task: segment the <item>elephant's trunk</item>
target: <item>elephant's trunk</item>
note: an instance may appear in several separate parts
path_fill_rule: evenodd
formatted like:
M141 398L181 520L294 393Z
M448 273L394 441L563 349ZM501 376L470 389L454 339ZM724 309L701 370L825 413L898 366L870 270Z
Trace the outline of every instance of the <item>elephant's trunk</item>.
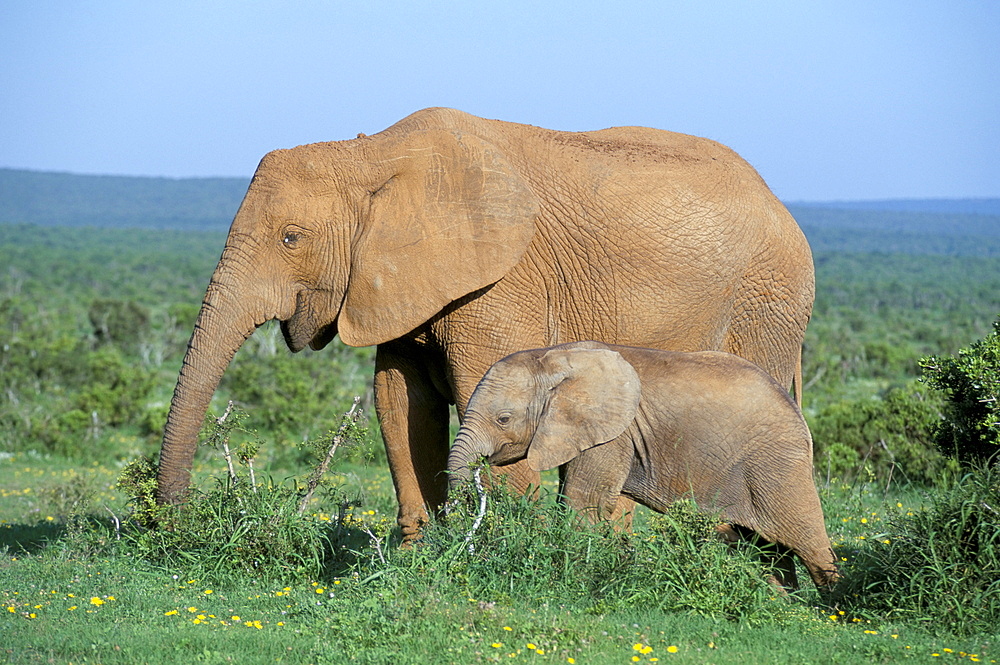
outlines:
M206 293L183 363L172 399L161 448L157 477L157 501L162 504L181 501L190 483L190 473L197 445L197 438L213 395L224 373L235 353L258 326L271 318L258 297L243 298L238 295L239 291L221 275L223 266L222 261Z
M472 465L482 457L487 457L493 453L492 447L481 438L476 436L468 427L463 426L457 434L448 459L449 489L453 490L471 480L473 472Z

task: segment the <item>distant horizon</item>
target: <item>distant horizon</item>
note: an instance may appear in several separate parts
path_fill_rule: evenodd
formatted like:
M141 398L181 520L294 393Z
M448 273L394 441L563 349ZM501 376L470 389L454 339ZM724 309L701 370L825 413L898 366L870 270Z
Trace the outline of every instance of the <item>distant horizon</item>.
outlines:
M815 207L830 206L835 207L854 204L867 205L876 205L882 203L930 202L938 201L947 202L985 202L997 204L997 212L979 213L1000 215L1000 196L933 196L925 197L905 196L900 197L840 199L779 199L786 205L797 205ZM240 180L248 183L254 175L240 176L228 175L206 176L195 175L191 176L168 176L103 173L84 173L65 170L49 170L0 166L0 171L20 172L47 175L57 175L79 177L160 180L175 182L220 180L235 181Z

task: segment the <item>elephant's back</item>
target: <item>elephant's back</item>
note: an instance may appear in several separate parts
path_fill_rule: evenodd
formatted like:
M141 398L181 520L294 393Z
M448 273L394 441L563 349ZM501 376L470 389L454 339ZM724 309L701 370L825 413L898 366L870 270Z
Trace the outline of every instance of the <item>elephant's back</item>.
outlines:
M789 393L767 371L748 360L730 353L717 351L677 352L619 346L610 346L634 366L642 379L642 391L655 395L676 395L677 400L688 412L726 410L735 417L757 420L763 410L781 414L781 418L799 419L798 408Z

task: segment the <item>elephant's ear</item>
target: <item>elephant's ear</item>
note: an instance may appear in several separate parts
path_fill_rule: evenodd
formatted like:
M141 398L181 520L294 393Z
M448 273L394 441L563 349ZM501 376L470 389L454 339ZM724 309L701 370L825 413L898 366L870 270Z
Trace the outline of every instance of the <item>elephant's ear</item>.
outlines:
M539 204L536 196L502 153L475 135L432 129L387 139L376 169L384 174L371 196L370 207L353 251L351 273L345 299L338 322L340 336L345 343L356 346L373 345L397 338L421 325L454 300L499 281L521 258L533 237Z
M551 376L555 383L528 450L527 461L530 468L537 471L547 470L564 464L586 449L610 441L622 433L636 417L640 396L640 382L636 370L618 352L605 348L584 348L574 345L552 349L540 359L546 375Z

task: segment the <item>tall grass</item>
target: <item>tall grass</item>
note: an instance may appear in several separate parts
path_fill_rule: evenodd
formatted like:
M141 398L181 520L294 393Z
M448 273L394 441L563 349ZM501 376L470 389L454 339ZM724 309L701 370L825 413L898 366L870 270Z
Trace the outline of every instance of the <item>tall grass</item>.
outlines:
M132 518L116 521L88 511L47 532L50 539L1 559L0 610L6 608L8 645L55 661L152 662L193 650L209 662L279 660L292 650L302 662L508 662L517 658L540 662L652 662L827 662L833 654L847 664L960 651L992 654L996 621L996 545L990 510L996 506L996 475L991 469L967 478L955 492L926 496L926 510L898 511L886 522L871 518L883 492L852 492L845 498L826 493L828 505L849 501L848 514L868 515L867 524L854 519L856 551L837 550L848 557L839 607L825 607L811 585L788 597L775 593L753 552L735 552L714 539L714 518L681 501L663 516L640 513L632 533L584 525L549 492L536 501L495 488L486 495L486 511L480 515L478 497L458 501L446 519L432 522L418 545L401 549L391 518L354 507L355 499L334 488L317 494L306 512L299 510L306 487L297 479L275 482L260 473L255 492L243 466L234 484L224 461L217 460L218 473L164 529L150 529ZM150 467L143 462L125 474L139 490L151 482ZM19 537L14 529L1 532L5 543Z
M928 494L925 508L908 514L900 513L857 554L841 590L844 607L871 617L903 619L961 634L995 630L1000 620L1000 470L995 466L984 466L966 475L953 486Z

